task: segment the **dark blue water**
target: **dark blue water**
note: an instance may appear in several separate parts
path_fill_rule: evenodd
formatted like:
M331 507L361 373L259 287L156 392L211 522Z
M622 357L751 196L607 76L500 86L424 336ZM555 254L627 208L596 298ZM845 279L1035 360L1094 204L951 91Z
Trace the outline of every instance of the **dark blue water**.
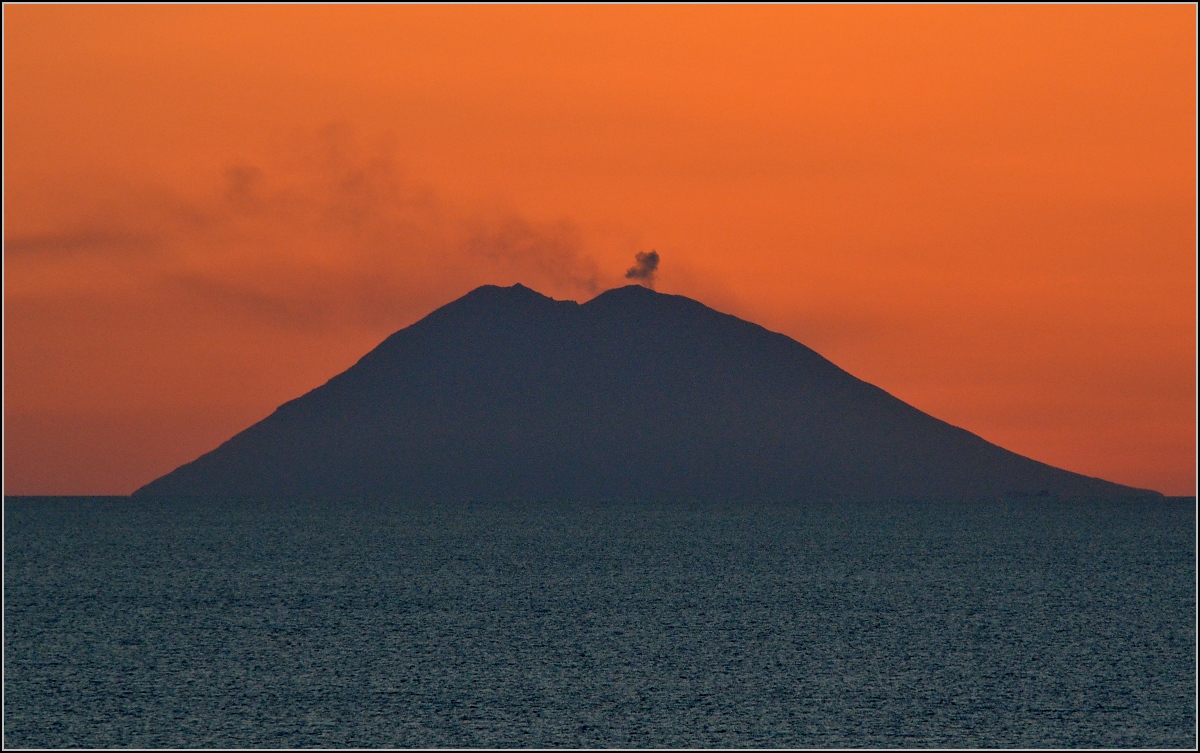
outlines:
M839 503L726 504L253 504L9 498L4 512L4 743L8 746L262 746L277 747L410 746L758 746L1193 747L1196 743L1196 574L1194 506L1181 502Z

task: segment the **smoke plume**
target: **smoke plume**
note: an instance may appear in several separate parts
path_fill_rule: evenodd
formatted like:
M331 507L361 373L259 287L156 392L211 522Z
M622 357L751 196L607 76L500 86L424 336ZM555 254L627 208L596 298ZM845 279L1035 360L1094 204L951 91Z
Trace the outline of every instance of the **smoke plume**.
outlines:
M347 126L333 125L314 134L299 135L273 155L228 162L222 175L207 186L155 186L134 190L97 190L53 224L7 235L4 242L6 303L16 298L35 300L48 311L61 309L63 299L85 289L97 299L128 304L138 295L153 301L168 300L181 310L247 318L303 330L357 328L388 332L478 285L523 283L555 297L589 297L606 287L591 252L592 241L584 230L568 220L541 221L505 208L455 202L408 175L390 142L366 143Z
M652 250L648 252L638 252L635 256L635 265L626 271L625 278L634 280L644 283L647 287L654 288L654 277L660 261L660 257L657 251Z

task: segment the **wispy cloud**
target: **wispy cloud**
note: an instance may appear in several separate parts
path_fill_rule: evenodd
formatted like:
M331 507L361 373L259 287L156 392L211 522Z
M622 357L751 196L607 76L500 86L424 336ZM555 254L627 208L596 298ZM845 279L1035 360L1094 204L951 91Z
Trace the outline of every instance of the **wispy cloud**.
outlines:
M78 230L24 235L7 238L4 244L5 254L12 258L26 257L57 258L82 254L136 252L151 250L159 246L159 239L152 235L144 235L118 230L93 227Z
M188 304L292 327L310 328L336 323L381 326L397 319L397 311L431 307L480 284L523 282L553 295L587 297L599 291L604 281L580 228L569 220L539 221L511 212L463 207L406 174L391 149L366 149L346 128L331 127L309 138L283 159L231 161L200 198L185 198L185 191L150 190L128 199L118 211L97 206L89 217L105 216L103 221L73 218L64 230L6 238L5 248L10 273L18 277L40 265L108 267L126 280L134 276L143 288L169 294Z

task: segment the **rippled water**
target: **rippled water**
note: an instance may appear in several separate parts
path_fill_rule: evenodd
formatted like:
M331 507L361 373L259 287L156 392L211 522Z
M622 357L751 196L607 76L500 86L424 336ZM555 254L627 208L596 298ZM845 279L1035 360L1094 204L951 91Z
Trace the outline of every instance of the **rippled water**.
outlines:
M406 746L823 746L1194 746L1196 742L1196 533L1191 502L1126 502L662 504L203 503L91 499L8 498L5 502L4 743L9 746L260 746L279 747Z

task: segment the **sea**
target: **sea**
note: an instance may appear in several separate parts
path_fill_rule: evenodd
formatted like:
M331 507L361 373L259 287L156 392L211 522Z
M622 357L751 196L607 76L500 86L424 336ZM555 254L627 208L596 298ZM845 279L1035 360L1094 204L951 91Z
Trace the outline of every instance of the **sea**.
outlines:
M504 502L172 500L11 497L4 499L4 747L520 748L1195 747L1197 743L1196 500L834 501L677 502L544 500Z

